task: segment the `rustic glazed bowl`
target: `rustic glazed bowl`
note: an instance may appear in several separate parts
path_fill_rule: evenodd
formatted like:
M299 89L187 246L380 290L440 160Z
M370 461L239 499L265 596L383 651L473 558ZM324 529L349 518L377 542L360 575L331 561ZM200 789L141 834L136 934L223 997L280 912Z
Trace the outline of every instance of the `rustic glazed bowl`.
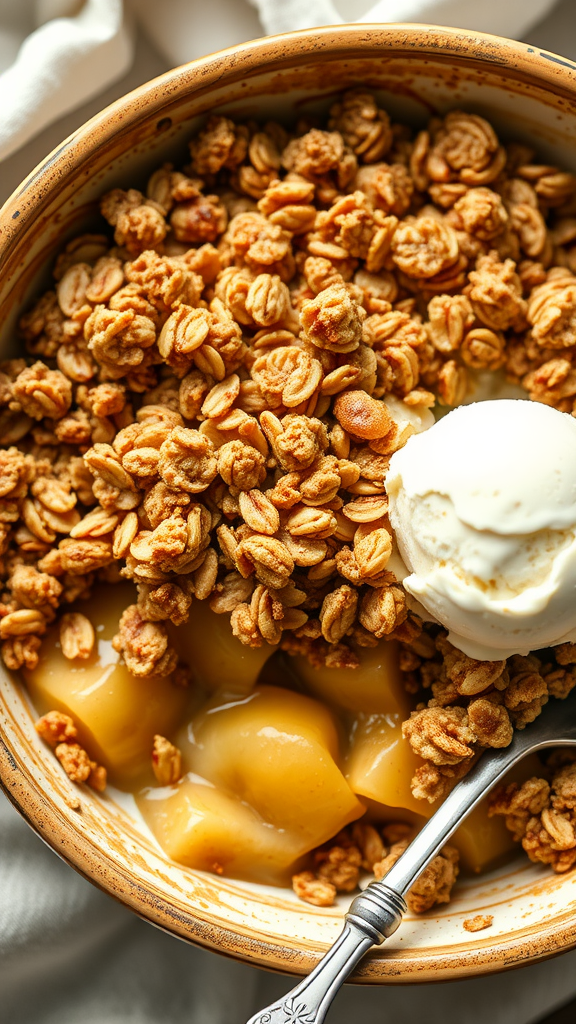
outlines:
M99 194L115 186L139 186L163 160L184 158L187 142L206 112L215 110L242 118L292 117L303 113L325 113L337 91L360 83L372 88L394 118L424 126L429 116L460 107L486 116L503 138L532 142L543 159L576 171L576 64L532 47L500 38L435 27L354 25L303 32L248 43L173 70L114 103L71 136L29 176L0 212L0 317L3 358L14 352L14 325L17 314L48 281L47 264L55 246L92 224ZM299 902L290 891L230 881L171 863L118 804L85 790L80 813L66 803L77 792L37 737L21 683L2 669L0 684L0 778L8 796L42 838L81 873L149 921L182 938L255 964L295 973L307 973L338 934L345 904L324 910ZM372 983L442 980L490 972L545 958L576 945L576 871L558 877L521 859L501 870L459 883L452 903L419 918L409 916L393 938L363 959L354 980ZM491 929L470 937L462 928L463 919L480 912L495 915Z

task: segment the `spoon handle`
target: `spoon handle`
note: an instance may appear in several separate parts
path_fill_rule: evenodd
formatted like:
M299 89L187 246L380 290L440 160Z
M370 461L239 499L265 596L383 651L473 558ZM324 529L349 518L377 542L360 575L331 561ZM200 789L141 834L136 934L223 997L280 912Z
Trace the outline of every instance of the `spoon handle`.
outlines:
M311 973L277 1003L270 1006L250 1019L249 1024L320 1024L324 1021L328 1009L337 991L367 950L373 945L373 938L362 929L353 923L347 921L339 937Z
M528 745L524 734L516 734L511 746L478 763L466 777L459 782L382 881L372 883L352 901L342 933L309 976L302 981L282 1000L251 1018L248 1024L321 1024L337 991L367 950L373 945L379 945L397 929L407 908L403 897L430 861L434 858L465 816L517 759L523 756Z
M576 716L569 714L576 709L576 694L566 702L555 701L531 730L515 732L512 742L507 748L490 751L490 756L481 758L471 770L454 788L387 874L383 881L373 882L354 899L347 914L343 931L309 976L299 983L286 997L252 1017L248 1024L322 1024L335 994L367 950L373 945L379 945L397 929L407 908L404 897L427 865L431 862L467 815L506 773L514 765L528 753L549 746L576 745Z

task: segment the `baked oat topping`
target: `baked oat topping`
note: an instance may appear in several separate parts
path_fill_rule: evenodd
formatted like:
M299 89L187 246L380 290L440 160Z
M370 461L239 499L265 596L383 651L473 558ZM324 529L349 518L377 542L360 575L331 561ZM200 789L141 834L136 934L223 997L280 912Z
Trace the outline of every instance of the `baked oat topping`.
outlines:
M551 779L533 777L522 784L512 783L499 787L490 798L490 815L504 815L506 825L516 842L520 842L531 861L550 865L556 873L563 873L576 865L576 762L570 752L559 751L560 757L556 759L565 762L552 773Z
M338 834L332 842L321 847L312 854L313 869L292 876L292 886L297 895L305 901L320 906L332 906L338 892L351 892L358 888L361 870L371 873L377 881L383 878L408 846L415 832L412 827L400 822L391 822L378 831L375 826L361 821ZM459 872L459 852L453 847L446 845L421 875L406 897L409 910L417 914L424 913L434 905L449 902L451 890Z
M95 640L94 628L89 620L80 613L65 613L60 620L60 642L62 651L65 657L70 660L88 658L92 652Z
M474 916L473 918L465 919L463 922L463 928L467 931L473 933L489 928L493 923L493 915L479 915Z
M332 906L338 893L335 887L329 880L318 878L313 871L303 871L292 876L292 886L294 891L302 900L315 906L324 907Z
M406 902L410 911L417 914L425 912L435 905L449 902L452 888L459 872L459 853L454 847L446 845L425 869L406 895ZM390 846L388 854L381 862L374 867L374 873L377 880L381 880L404 852L409 844L410 840L406 838L394 843Z
M181 776L181 753L179 749L164 737L159 735L155 735L153 743L152 760L152 768L157 781L164 786L172 785L178 781Z
M107 773L104 767L91 760L86 750L77 742L78 730L73 720L69 715L53 710L42 716L35 724L36 731L43 741L49 745L71 781L75 783L86 783L97 791L103 791L107 784Z

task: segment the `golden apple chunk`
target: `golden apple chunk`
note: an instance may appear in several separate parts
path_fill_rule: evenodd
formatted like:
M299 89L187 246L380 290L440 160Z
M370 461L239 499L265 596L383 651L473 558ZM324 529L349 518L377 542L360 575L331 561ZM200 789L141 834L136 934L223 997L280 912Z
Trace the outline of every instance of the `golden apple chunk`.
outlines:
M252 689L263 666L275 649L265 642L261 647L253 648L242 644L232 633L229 615L213 613L206 601L193 601L188 622L178 627L169 627L170 640L177 651L181 660L189 666L195 682L210 692L221 691L233 694L247 693Z
M434 808L425 801L417 799L412 794L410 785L413 774L422 763L402 735L401 722L409 716L396 714L385 715L358 715L356 721L346 768L346 774L352 790L359 795L391 807L403 808L428 817Z
M381 641L375 648L357 648L356 653L360 662L359 667L354 669L315 667L304 657L296 657L293 662L296 671L307 687L315 696L348 711L381 714L400 714L408 718L410 711L410 703L401 682L399 666L399 645L393 641Z
M313 699L281 688L263 686L244 699L207 706L177 737L185 768L190 774L164 798L162 792L142 794L138 804L162 846L177 859L195 867L206 867L214 861L227 872L255 878L281 878L300 856L334 836L340 829L363 814L364 806L356 799L338 766L338 732L330 711ZM198 784L199 776L217 788Z
M163 849L172 859L189 867L270 884L282 884L288 881L289 875L302 852L302 844L298 835L272 826L263 820L254 809L220 789L194 777L186 776L175 787L143 790L136 798L140 811Z
M314 668L303 658L296 658L296 671L312 692L340 708L353 713L351 721L351 740L346 769L347 778L354 793L391 807L405 808L423 814L421 802L414 798L410 790L410 780L420 761L402 736L401 724L410 715L411 703L403 687L399 667L399 645L392 641L383 641L373 648L358 648L357 653L361 664L355 669Z
M67 713L73 718L79 730L80 741L93 759L107 768L112 781L124 788L149 770L154 733L170 734L181 720L188 698L187 692L173 685L169 678L152 677L137 678L129 672L111 643L123 610L135 599L134 589L128 585L98 587L90 600L78 603L76 608L92 622L96 636L95 649L88 659L71 661L65 658L60 647L57 627L51 627L43 641L38 666L25 674L28 689L36 710L41 713L54 709Z

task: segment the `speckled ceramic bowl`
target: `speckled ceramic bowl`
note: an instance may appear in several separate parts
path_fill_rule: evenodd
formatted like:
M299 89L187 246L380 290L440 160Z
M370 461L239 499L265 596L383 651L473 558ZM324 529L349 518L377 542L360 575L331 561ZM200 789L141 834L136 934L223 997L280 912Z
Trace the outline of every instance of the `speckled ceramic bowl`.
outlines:
M326 111L337 90L361 83L377 91L382 103L396 118L423 125L431 114L462 107L487 117L503 137L533 142L544 159L576 170L576 64L517 42L440 27L356 25L302 32L245 44L179 68L131 93L91 120L44 160L7 202L0 214L0 320L4 353L13 352L13 327L18 312L44 284L46 260L56 244L90 225L99 195L113 186L137 186L162 160L178 158L205 112L215 110L244 118L263 118ZM322 910L299 902L292 892L225 880L171 863L118 806L86 790L79 813L66 803L74 788L36 736L20 682L2 669L0 684L0 776L7 794L40 836L81 873L150 921L180 937L255 964L295 973L308 972L339 932L344 905ZM459 883L452 903L421 918L408 917L397 934L363 961L354 979L371 983L443 980L503 969L550 956L576 944L576 872L557 877L521 858L504 870ZM462 927L464 918L481 912L495 915L491 929L471 936Z

